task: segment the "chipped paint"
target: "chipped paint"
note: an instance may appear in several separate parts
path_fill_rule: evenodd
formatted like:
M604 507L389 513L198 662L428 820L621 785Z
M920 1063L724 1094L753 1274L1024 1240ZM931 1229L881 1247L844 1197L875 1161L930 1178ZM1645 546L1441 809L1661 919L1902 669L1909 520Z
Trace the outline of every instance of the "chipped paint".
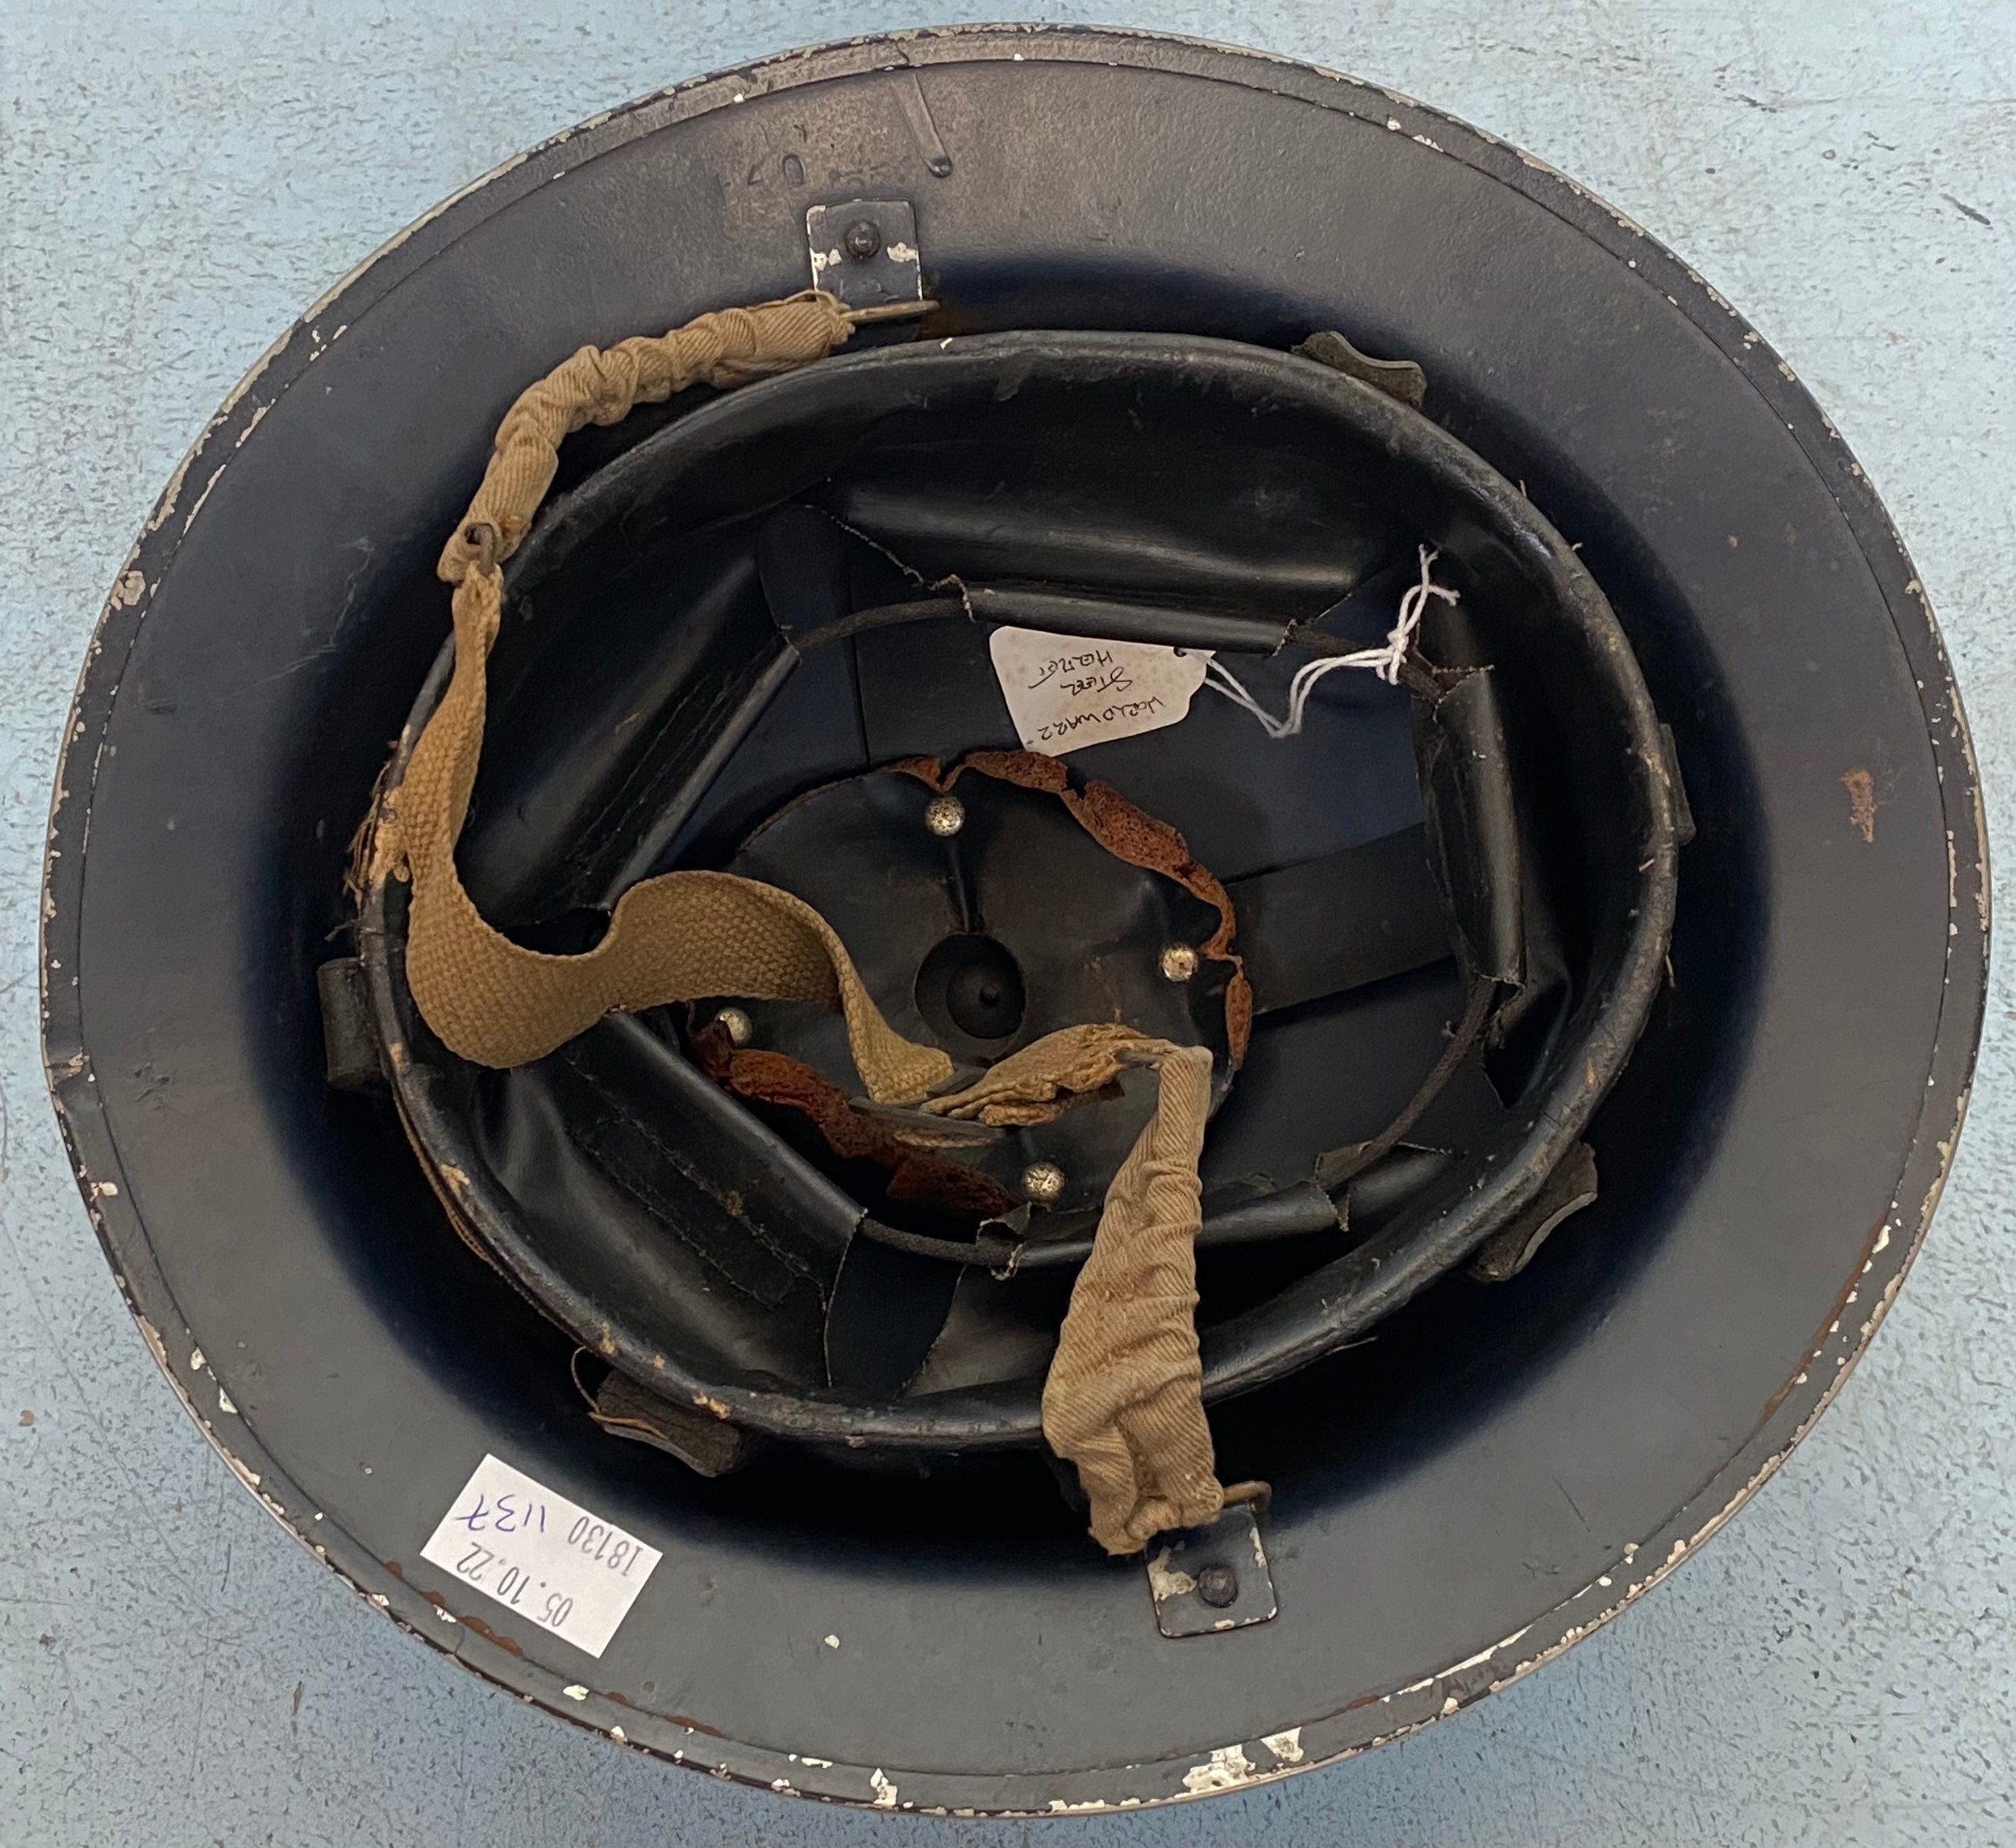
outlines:
M1485 1663L1501 1651L1515 1646L1533 1627L1529 1624L1478 1652L1396 1691L1402 1696L1425 1691L1449 1677Z
M1302 1728L1297 1726L1280 1732L1264 1736L1260 1742L1283 1765L1295 1765L1302 1763L1305 1754L1300 1742Z
M136 1313L135 1318L144 1341L160 1367L165 1371L169 1370L165 1349L159 1334L152 1324L144 1315Z
M1185 1789L1192 1794L1231 1789L1249 1781L1256 1775L1256 1768L1247 1758L1242 1745L1235 1744L1214 1749L1206 1760L1187 1769L1182 1780Z
M182 531L185 535L223 472L226 464L221 462L208 477L184 520Z
M878 1808L893 1808L898 1802L898 1788L881 1767L877 1767L872 1772L868 1781L874 1793L872 1800L873 1806Z
M1158 1603L1171 1598L1185 1596L1196 1590L1196 1580L1193 1575L1169 1566L1173 1549L1164 1546L1146 1566L1153 1600Z

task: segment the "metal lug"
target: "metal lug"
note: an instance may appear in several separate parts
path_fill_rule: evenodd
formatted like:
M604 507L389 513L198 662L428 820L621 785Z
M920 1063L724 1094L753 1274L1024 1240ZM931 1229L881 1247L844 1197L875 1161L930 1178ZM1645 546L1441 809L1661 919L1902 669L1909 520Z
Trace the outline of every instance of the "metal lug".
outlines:
M917 305L924 300L914 210L908 201L858 200L810 207L806 214L807 240L813 285L832 293L848 309L859 310Z
M372 1019L365 974L360 960L355 957L340 957L324 963L317 969L317 984L323 1021L327 1080L332 1088L352 1091L376 1091L385 1086L377 1036Z
M1158 1536L1146 1548L1147 1570L1158 1629L1172 1638L1212 1634L1269 1621L1277 1614L1275 1591L1252 1501L1227 1506L1216 1520L1206 1525Z

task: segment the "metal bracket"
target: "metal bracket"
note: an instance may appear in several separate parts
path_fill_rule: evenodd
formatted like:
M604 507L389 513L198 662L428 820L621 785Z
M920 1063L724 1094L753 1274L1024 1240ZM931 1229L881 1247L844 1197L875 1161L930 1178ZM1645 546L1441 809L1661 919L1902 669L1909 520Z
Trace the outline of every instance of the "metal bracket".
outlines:
M1160 1536L1146 1549L1147 1570L1158 1629L1170 1638L1212 1634L1270 1621L1277 1613L1275 1590L1259 1530L1255 1503L1229 1505L1211 1524Z
M923 291L914 207L906 201L858 200L812 207L806 213L807 243L813 286L831 292L848 309L865 310L923 302Z

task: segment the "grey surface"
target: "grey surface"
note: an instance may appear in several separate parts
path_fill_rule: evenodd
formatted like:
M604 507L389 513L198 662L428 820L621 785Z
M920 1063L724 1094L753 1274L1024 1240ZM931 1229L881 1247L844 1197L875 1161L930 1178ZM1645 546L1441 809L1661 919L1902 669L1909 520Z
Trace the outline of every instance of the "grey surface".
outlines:
M1053 1824L906 1822L740 1792L646 1759L528 1710L393 1629L269 1521L183 1416L121 1307L66 1172L38 1068L34 934L41 843L59 731L96 613L132 535L202 421L298 310L410 219L514 151L595 110L685 76L793 44L918 22L907 4L436 0L425 9L0 0L0 1844L594 1844L1085 1843L1623 1844L2005 1843L2016 1839L2016 1322L2006 1175L2016 1155L2016 1006L2000 955L1971 1123L1938 1222L1885 1329L1826 1419L1752 1505L1676 1578L1556 1665L1470 1712L1355 1763L1240 1796L1144 1816ZM1910 543L1958 666L2000 839L2016 797L2016 6L2009 0L1275 0L1243 7L1142 4L1127 20L1299 55L1392 85L1506 136L1587 182L1695 263L1789 358L1859 452ZM1114 1L1037 16L1110 19Z

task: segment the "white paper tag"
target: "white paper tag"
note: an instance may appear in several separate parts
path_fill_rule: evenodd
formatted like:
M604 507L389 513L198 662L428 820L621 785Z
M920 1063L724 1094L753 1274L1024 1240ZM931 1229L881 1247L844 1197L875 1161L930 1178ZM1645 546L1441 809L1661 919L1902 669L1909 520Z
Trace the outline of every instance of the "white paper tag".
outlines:
M536 1482L494 1455L486 1455L422 1551L422 1556L502 1605L599 1659L662 1556L659 1551Z
M1080 637L1003 626L989 636L990 656L1012 720L1024 747L1054 756L1106 740L1128 737L1175 724L1187 715L1192 698L1203 681L1211 651Z

